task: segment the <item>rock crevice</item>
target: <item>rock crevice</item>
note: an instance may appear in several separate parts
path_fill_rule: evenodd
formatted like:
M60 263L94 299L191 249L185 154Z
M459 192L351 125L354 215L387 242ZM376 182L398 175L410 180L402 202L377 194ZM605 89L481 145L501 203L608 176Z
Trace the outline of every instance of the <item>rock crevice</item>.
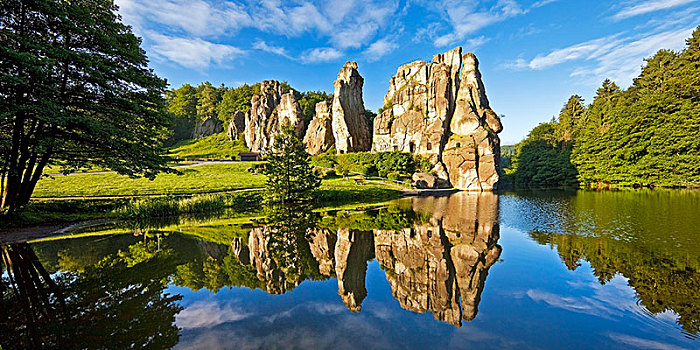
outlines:
M433 56L433 62L416 61L399 67L395 76L391 79L389 89L384 99L383 112L374 119L372 151L376 152L397 150L424 156L434 165L432 173L459 189L475 191L490 191L497 187L500 156L500 142L497 135L502 129L500 118L490 107L478 67L478 61L473 53L462 54L462 48L458 47L445 53Z

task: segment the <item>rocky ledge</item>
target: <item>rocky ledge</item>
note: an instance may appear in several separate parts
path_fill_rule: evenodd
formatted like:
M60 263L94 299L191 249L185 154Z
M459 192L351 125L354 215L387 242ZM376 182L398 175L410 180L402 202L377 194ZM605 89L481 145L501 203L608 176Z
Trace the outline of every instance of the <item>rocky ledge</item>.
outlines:
M457 189L475 191L494 191L499 178L500 141L497 135L502 129L499 117L490 107L478 67L478 61L473 53L462 54L462 48L458 47L443 54L435 55L431 63L416 61L399 67L395 76L391 79L389 89L384 99L383 112L374 119L372 151L378 152L398 150L424 156L434 165L432 172L439 178L448 182Z

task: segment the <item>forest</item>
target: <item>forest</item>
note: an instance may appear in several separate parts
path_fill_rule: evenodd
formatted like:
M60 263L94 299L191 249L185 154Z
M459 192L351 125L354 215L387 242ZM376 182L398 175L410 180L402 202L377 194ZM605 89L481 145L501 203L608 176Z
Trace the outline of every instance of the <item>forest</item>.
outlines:
M700 26L686 42L686 47L680 52L660 50L646 61L640 74L626 90L607 78L588 105L580 95L571 96L561 110L559 116L534 128L525 139L516 145L514 155L504 151L503 165L506 185L517 187L558 187L579 185L589 187L699 187L700 181Z

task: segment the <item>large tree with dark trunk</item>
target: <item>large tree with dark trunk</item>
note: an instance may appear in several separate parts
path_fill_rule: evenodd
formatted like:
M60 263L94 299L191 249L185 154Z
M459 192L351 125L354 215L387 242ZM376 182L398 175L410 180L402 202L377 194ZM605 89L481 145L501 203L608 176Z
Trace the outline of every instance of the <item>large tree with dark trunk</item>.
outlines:
M35 186L47 165L60 165L65 171L89 165L105 167L125 175L153 178L158 172L166 170L166 159L160 147L167 130L168 119L163 108L163 94L167 84L148 68L148 60L140 46L141 42L121 20L112 0L1 0L0 5L0 207L3 214L12 214L21 210L28 202Z

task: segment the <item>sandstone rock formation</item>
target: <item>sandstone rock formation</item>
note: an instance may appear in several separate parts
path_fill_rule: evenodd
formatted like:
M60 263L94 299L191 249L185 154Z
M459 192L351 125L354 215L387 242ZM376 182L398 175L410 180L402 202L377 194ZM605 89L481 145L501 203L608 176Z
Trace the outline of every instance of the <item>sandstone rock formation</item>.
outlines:
M332 127L331 104L327 101L321 101L315 105L315 114L308 127L303 141L307 147L307 151L312 155L320 154L335 146L335 140Z
M227 136L230 141L238 140L239 134L245 130L246 117L244 113L237 110L232 117L227 129Z
M424 156L434 164L433 173L440 178L450 182L457 189L477 191L489 191L494 189L498 181L498 172L500 153L500 143L497 135L502 129L499 117L490 108L478 67L478 61L472 53L462 54L462 48L458 47L443 54L435 55L431 63L417 61L399 67L395 76L391 79L389 89L384 99L383 112L374 119L373 152L399 150Z
M253 152L261 152L267 147L271 145L274 140L274 136L281 132L281 127L286 119L288 120L294 128L297 136L303 137L304 128L301 109L292 92L286 94L282 94L282 89L279 81L266 80L261 83L261 94L253 97L251 101L251 107L246 115L245 128L244 133L246 144Z
M210 117L206 119L195 125L195 129L194 129L192 137L195 138L200 138L212 135L219 133L223 131L223 124L218 118L214 117Z
M364 80L358 71L356 62L347 62L340 71L334 84L335 89L332 107L332 127L334 135L336 148L339 153L343 153L363 151L368 151L371 147L371 137L369 128L365 114L365 109L362 97L362 89Z

